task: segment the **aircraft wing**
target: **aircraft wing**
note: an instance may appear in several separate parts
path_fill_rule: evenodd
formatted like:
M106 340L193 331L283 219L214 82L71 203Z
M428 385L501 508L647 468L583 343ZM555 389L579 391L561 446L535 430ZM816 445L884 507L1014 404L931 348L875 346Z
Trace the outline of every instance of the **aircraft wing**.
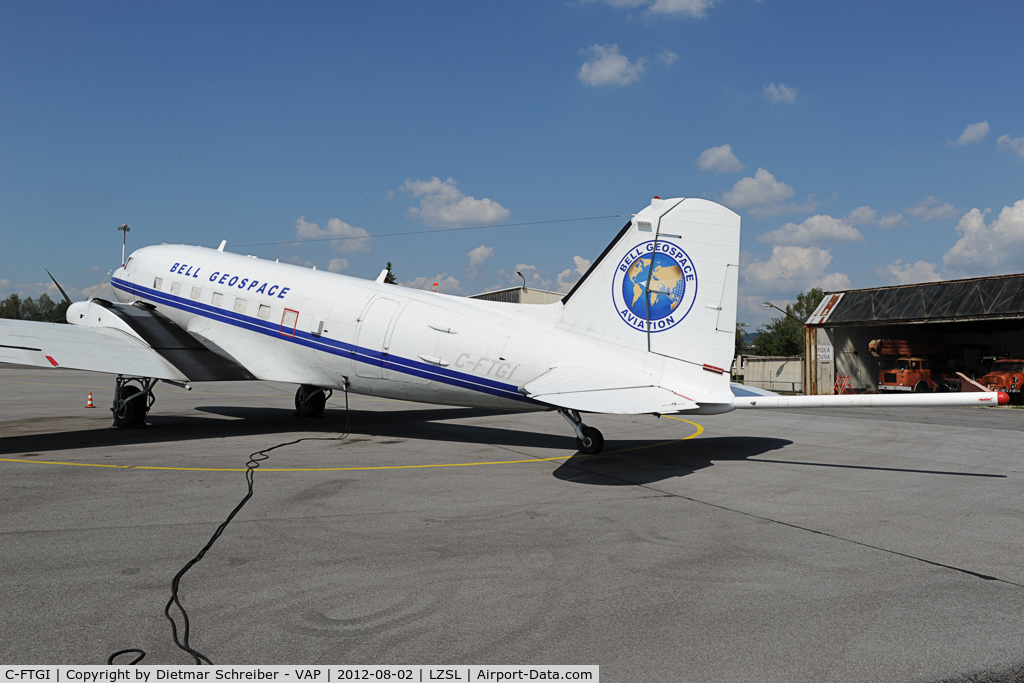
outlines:
M45 367L59 367L108 373L183 381L188 379L148 344L118 329L80 327L75 325L0 319L0 362Z
M658 379L647 374L622 370L612 370L601 366L563 365L554 367L525 385L520 389L528 398L557 407L587 412L618 414L668 414L699 408L695 402L680 394L658 385Z
M117 304L98 299L71 304L67 318L77 324L61 324L14 320L0 320L0 361L45 367L60 367L131 376L186 381L253 380L255 376L233 358L211 342L205 343L150 306Z

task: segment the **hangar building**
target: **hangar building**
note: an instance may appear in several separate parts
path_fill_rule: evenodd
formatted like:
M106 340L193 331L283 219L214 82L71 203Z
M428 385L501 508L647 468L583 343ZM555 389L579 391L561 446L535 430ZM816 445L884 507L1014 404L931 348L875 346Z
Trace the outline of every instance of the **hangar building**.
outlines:
M968 345L958 363L966 371L987 372L984 356L1024 358L1024 274L844 291L827 293L804 327L806 369L803 381L805 394L831 394L837 374L848 375L852 389L877 389L879 360L868 352L869 341L876 339L898 339L910 341Z
M565 294L545 290L520 287L510 288L478 294L468 297L471 298L517 304L545 304L554 303L563 299Z

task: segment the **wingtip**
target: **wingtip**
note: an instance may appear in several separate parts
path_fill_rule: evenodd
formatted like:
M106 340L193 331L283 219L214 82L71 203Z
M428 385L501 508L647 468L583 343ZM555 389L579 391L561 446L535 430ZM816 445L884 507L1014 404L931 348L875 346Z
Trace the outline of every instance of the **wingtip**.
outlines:
M998 393L998 405L1005 405L1009 404L1010 400L1009 396L1006 392L1000 391Z

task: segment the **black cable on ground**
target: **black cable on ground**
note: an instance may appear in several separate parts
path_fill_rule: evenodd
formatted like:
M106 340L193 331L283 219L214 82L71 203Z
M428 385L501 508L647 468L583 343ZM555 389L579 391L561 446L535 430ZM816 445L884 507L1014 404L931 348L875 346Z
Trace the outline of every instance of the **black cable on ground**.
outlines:
M345 392L345 424L342 433L334 437L305 437L272 446L251 454L246 466L247 493L215 531L207 543L174 577L171 584L171 596L165 606L164 613L171 625L172 636L176 646L192 656L196 664L213 664L210 659L190 646L189 640L190 632L190 623L187 613L178 596L180 581L187 572L204 557L232 520L253 495L254 473L260 463L268 458L270 452L283 447L297 444L306 441L339 441L350 435L350 420L347 386ZM123 654L138 653L139 657L128 663L133 665L139 663L146 655L145 650L134 648L117 651L108 657L107 664L113 666L115 658ZM177 607L183 619L182 637L179 641L177 623L170 613L172 605Z

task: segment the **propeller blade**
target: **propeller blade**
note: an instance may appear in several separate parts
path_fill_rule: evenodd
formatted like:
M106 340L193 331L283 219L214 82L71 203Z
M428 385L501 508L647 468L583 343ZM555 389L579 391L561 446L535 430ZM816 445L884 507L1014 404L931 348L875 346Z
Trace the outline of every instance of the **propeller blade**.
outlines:
M66 302L70 305L72 302L67 294L56 280L52 274L47 270L49 269L44 269L50 277L53 282L60 292Z
M88 297L87 301L91 301L95 296L101 286L105 283L107 278L114 271L111 268L103 278L99 284L95 287L89 297Z

